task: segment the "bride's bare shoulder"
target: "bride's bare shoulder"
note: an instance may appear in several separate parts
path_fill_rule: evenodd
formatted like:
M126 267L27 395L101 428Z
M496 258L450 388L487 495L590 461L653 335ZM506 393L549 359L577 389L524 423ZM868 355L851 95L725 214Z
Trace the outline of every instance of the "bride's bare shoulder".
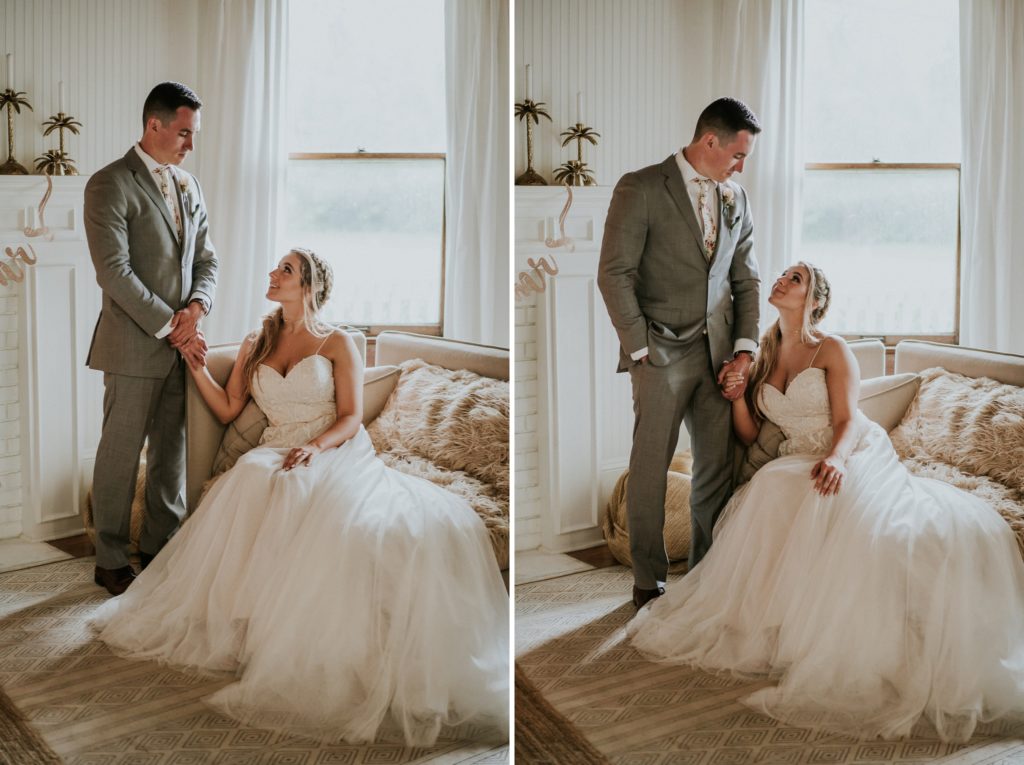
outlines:
M859 367L855 357L846 341L841 336L823 333L820 340L821 346L816 365L830 370L859 373Z
M341 328L335 328L325 340L322 347L321 353L335 362L348 363L361 362L358 349L350 334Z

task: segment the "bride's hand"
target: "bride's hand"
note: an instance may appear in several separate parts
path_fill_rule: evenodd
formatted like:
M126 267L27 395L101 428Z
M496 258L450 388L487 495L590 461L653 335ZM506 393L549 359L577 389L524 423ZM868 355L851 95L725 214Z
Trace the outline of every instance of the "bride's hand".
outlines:
M313 457L323 451L317 444L311 442L302 446L293 448L288 452L282 465L282 469L287 471L299 465L309 465Z
M811 478L815 480L814 489L824 496L835 495L839 490L846 473L844 463L838 457L828 456L815 464L811 472Z

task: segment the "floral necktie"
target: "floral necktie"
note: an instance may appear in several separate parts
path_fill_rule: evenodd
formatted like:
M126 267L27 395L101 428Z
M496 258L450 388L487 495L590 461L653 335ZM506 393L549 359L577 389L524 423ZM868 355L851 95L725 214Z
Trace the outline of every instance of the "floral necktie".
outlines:
M180 211L177 202L172 193L171 184L173 180L173 176L170 167L165 165L157 168L153 171L158 175L161 194L167 203L174 220L178 239L180 241L183 235L183 229Z
M698 203L704 235L704 247L707 259L710 260L713 256L717 241L717 229L714 222L711 206L714 195L715 180L703 178L696 178L692 181L699 184Z

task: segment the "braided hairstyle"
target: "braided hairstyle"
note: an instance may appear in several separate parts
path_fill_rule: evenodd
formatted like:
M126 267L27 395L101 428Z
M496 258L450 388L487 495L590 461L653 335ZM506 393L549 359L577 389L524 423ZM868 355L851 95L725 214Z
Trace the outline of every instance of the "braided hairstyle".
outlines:
M825 316L831 303L831 287L824 273L819 267L804 261L799 261L792 267L802 267L808 272L808 279L801 330L801 342L811 345L822 341L822 333L816 328ZM751 371L750 382L746 392L748 408L762 422L766 417L759 404L761 388L776 366L781 346L782 334L778 318L761 337L758 353Z
M320 313L330 296L333 288L333 271L329 263L309 249L295 247L287 253L299 256L300 284L303 288L303 325L313 335L320 338L327 337L334 329L322 321ZM253 380L259 367L274 351L284 325L283 308L279 307L263 317L261 329L256 331L250 354L243 367L243 377L247 392L251 390Z

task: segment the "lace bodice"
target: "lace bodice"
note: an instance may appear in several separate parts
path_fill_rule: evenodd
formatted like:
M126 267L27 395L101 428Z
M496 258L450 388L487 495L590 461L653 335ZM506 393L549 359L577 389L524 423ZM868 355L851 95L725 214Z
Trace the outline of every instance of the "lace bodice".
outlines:
M284 376L268 365L260 365L256 373L252 393L257 404L267 416L269 423L260 440L260 446L289 447L301 445L323 432L336 418L335 392L332 361L319 354L314 354L301 360Z
M786 437L779 450L779 456L794 454L824 454L830 449L833 437L831 414L824 369L809 367L799 373L790 383L785 394L766 382L760 389L760 406L767 416L780 427Z

